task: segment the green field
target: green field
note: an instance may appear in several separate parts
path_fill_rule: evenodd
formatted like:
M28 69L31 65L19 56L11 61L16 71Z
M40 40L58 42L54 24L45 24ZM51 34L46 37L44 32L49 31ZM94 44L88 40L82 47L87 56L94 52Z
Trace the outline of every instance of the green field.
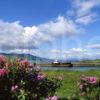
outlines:
M44 71L45 74L49 77L53 77L61 75L65 76L64 77L64 78L62 82L63 85L61 87L57 92L57 95L60 97L67 97L71 95L73 93L77 91L78 91L77 82L79 79L81 75L96 76L100 76L100 71L98 70L99 71L94 70L96 71L92 70L90 71L86 71L82 72L78 71Z

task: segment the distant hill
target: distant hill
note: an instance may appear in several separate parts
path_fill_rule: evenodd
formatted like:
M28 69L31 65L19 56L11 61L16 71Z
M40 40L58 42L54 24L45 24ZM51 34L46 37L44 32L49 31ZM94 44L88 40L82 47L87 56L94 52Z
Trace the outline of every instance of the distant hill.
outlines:
M30 61L34 63L34 62L39 63L52 63L54 61L51 59L49 59L36 56L29 54L23 54L9 53L0 53L0 54L5 56L9 58L13 58L11 57L15 58L13 57L18 57L29 60Z
M84 60L78 61L76 62L83 63L100 63L100 59L95 59L93 60Z
M73 63L75 67L76 66L100 66L100 59L97 59L93 60L85 60L77 61Z

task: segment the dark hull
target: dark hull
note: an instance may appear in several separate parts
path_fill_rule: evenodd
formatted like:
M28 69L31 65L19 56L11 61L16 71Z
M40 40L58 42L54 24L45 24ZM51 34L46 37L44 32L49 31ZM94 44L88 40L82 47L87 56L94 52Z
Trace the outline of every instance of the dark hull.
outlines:
M69 63L62 63L60 64L53 64L50 66L55 67L73 67L73 64Z
M69 63L60 63L56 64L52 63L50 64L38 64L38 66L43 67L73 67L73 64Z

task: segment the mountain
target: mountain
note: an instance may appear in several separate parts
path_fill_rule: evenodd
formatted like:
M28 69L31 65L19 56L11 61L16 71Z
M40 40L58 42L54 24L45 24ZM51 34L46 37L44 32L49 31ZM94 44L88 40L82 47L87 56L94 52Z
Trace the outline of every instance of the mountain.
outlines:
M29 60L30 62L37 63L52 63L54 61L51 59L49 59L36 56L29 54L24 54L10 53L0 53L0 55L3 55L9 58L16 57L18 57Z

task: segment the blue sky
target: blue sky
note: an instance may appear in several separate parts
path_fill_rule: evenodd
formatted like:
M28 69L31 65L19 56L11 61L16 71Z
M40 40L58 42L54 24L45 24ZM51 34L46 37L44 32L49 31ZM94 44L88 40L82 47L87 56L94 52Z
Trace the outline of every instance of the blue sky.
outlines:
M0 52L13 53L11 52L18 53L30 53L30 54L48 58L59 59L93 59L100 58L100 27L99 29L100 23L100 0L0 0L0 48Z
M0 12L2 12L2 14L0 14L0 17L5 20L9 21L13 21L20 20L21 22L21 24L26 25L32 26L33 24L37 25L48 21L55 18L60 14L65 14L66 10L67 7L68 9L67 1L65 0L59 0L59 3L58 0L41 0L43 1L39 0L19 0L21 1L17 0L1 0L0 3Z

